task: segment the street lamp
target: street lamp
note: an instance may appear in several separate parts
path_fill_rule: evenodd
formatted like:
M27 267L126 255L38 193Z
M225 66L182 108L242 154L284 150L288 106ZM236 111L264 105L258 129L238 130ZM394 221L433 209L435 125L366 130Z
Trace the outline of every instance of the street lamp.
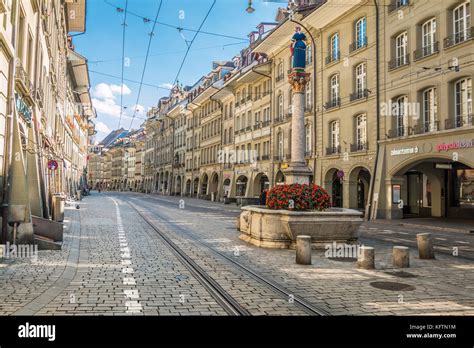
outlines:
M253 13L255 10L252 6L252 0L249 0L247 9L246 10L249 14Z

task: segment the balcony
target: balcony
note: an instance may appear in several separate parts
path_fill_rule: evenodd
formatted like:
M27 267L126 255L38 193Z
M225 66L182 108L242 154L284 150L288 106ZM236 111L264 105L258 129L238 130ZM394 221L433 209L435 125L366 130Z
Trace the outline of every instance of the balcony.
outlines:
M310 151L305 151L305 157L310 157L314 154L313 153L310 149Z
M277 124L281 123L285 121L285 119L283 115L279 116L278 116L274 119L274 123Z
M225 169L232 169L233 167L233 163L227 162L226 163L225 162L223 166L224 168Z
M364 99L368 98L369 92L367 89L362 89L350 94L350 102L362 99Z
M248 95L246 99L246 101L252 101L252 96L250 95Z
M276 78L276 81L277 83L283 80L284 79L284 75L282 73L280 76L279 74Z
M326 61L325 59L326 64L330 64L339 60L340 58L340 51L336 51L338 52L333 53L326 57Z
M270 156L268 155L262 155L262 160L269 160Z
M473 116L474 115L470 114L469 115L459 116L455 117L455 119L449 119L445 120L445 129L451 129L474 125L473 124Z
M252 130L252 126L249 126L245 128L246 133L247 131L251 131Z
M269 126L271 123L271 121L269 120L265 120L267 121L263 121L262 126L262 128Z
M462 43L471 39L474 37L474 27L472 27L468 29L455 34L448 37L444 39L444 47L447 48L451 47L458 44Z
M312 105L306 105L304 108L304 112L307 113L308 113L312 112L313 108L312 109Z
M341 147L339 146L334 146L326 148L326 155L330 155L339 154L341 153Z
M401 126L403 127L398 127L394 129L390 129L388 132L388 138L395 138L412 135L413 132L411 127L405 127Z
M349 45L349 52L351 53L362 48L368 47L367 46L367 38L365 35L364 37L356 41Z
M239 107L240 106L240 102L238 101L235 102L235 107Z
M432 132L440 130L439 129L439 121L436 121L432 122L425 122L420 124L413 127L413 134L420 134Z
M340 107L341 103L341 101L339 97L338 98L334 98L334 99L329 101L325 103L325 109L328 110L333 108Z
M389 70L393 70L401 67L410 64L410 58L408 53L407 55L403 56L397 57L389 62Z
M261 123L259 122L253 126L253 129L256 130L261 128Z
M29 76L27 72L23 67L23 66L20 61L17 61L15 72L15 77L16 81L22 90L22 92L26 95L30 95L33 89L31 81Z
M407 0L394 0L388 7L388 12L391 13L401 8L409 5L411 1Z
M414 51L413 55L414 57L414 61L427 57L434 54L439 53L439 42L437 41L431 45L423 47L415 51Z
M350 145L351 152L355 152L366 151L368 150L368 144L363 142L358 142L358 143Z
M283 160L283 156L277 155L278 156L274 156L274 161L277 162L282 162Z

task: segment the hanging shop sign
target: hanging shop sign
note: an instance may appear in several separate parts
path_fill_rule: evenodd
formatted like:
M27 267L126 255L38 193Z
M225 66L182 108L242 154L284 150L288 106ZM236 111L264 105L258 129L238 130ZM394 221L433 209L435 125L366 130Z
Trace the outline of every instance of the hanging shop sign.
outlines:
M396 149L391 150L391 156L396 156L410 154L416 154L420 151L419 150L418 146L414 147L406 148Z
M54 171L58 168L58 162L55 160L49 160L48 163L48 169Z
M449 143L442 143L437 145L436 147L438 152L459 149L470 148L474 147L474 139L469 139L471 140L462 140L456 141Z
M15 94L16 109L19 114L25 121L28 125L29 126L31 125L32 117L32 112L30 108L19 94Z

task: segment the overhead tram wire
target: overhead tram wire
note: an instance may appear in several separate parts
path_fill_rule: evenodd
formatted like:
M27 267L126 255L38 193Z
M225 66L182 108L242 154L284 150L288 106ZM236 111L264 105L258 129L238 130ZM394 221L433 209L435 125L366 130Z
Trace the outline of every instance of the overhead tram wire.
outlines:
M141 94L142 87L148 61L150 50L151 45L155 30L157 22L157 20L161 11L163 0L160 0L160 3L156 14L155 19L150 36L148 44L147 49L145 60L142 73L136 102L133 114L128 131L130 131L137 112L138 105Z
M193 38L189 44L187 48L187 49L177 73L175 79L173 83L173 86L177 83L179 76L184 65L190 50L196 38L200 32L207 19L215 5L217 0L213 0L213 2L206 15L200 25Z
M122 51L121 72L121 88L120 109L120 114L118 126L118 129L120 129L121 121L123 113L123 104L124 78L125 56L125 37L126 33L127 21L128 0L126 0L125 8L124 13L123 32L122 37Z
M247 38L236 37L234 36L210 32L187 28L177 26L162 22L156 21L155 21L157 24L176 29L179 31L183 30L197 33L198 32L202 34L221 37L249 42L249 39ZM146 22L153 22L152 20L146 17L140 15L136 13L129 11L127 11L129 15L139 18ZM105 3L110 6L115 8L118 11L124 11L124 9L117 6L113 4L106 0L104 0Z
M119 76L114 75L101 72L94 70L89 70L90 73L93 73L107 77L108 77L112 78L121 80L121 77ZM146 83L141 83L145 86L153 87L154 88L161 89L169 91L172 89L170 88L164 87L152 84ZM129 79L124 78L124 81L137 84L140 84L140 82L135 80Z

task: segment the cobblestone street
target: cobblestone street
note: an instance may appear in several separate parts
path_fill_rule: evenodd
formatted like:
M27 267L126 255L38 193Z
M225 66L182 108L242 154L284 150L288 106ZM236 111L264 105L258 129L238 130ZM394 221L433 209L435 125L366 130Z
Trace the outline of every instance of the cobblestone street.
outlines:
M219 296L212 292L200 275L190 269L188 262L196 264L221 290L237 303L234 307L250 315L413 315L474 315L474 262L469 259L438 252L435 260L419 260L415 247L410 249L411 267L400 273L391 267L391 247L398 242L377 238L387 227L380 224L363 225L361 244L376 247L376 271L359 270L354 260L326 258L323 250L313 250L313 261L311 266L296 265L294 250L267 249L254 247L240 240L235 225L239 207L192 199L184 199L184 207L179 207L179 198L140 194L94 193L79 203L79 209L72 205L66 207L65 238L62 251L39 251L38 259L0 259L0 315L229 315ZM407 285L404 291L380 290L370 283L388 281ZM167 239L192 260L186 262L168 244ZM415 235L403 235L409 241ZM471 242L464 247L472 248Z

